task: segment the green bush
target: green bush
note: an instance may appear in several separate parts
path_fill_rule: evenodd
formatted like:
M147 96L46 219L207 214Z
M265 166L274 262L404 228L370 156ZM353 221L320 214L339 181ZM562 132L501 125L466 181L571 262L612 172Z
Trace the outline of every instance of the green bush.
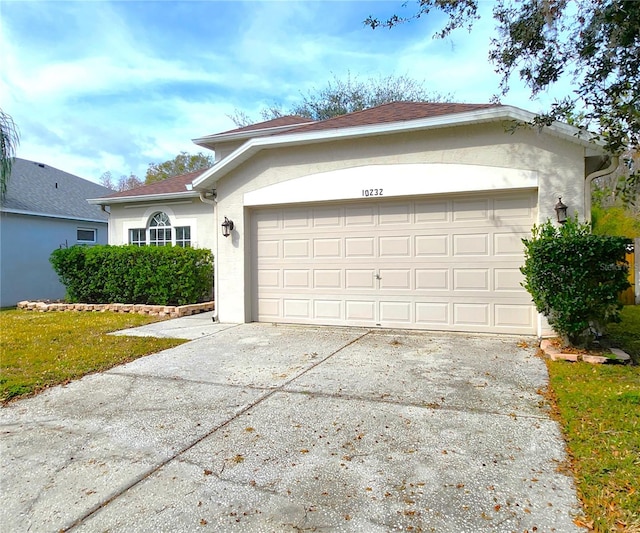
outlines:
M55 250L49 259L67 291L67 299L71 302L102 303L126 303L168 305L185 305L210 300L212 295L213 277L213 257L210 250L178 247L151 247L98 245L90 247L78 246Z
M589 224L580 224L576 218L568 220L563 226L557 227L550 221L532 228L532 239L522 239L525 246L525 263L521 270L525 277L523 285L531 295L538 311L546 316L550 324L567 345L588 345L608 322L618 322L621 305L618 301L619 293L629 286L627 279L628 264L625 260L625 246L630 240L623 237L611 237L592 235Z

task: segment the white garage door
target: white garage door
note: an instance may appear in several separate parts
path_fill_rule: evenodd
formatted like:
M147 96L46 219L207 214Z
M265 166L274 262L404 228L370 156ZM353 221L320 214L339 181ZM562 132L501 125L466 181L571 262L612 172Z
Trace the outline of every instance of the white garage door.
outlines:
M522 276L519 269L523 262L522 238L528 236L536 217L536 192L527 190L515 193L452 196L398 201L368 199L344 204L292 206L256 210L252 216L252 255L253 319L257 321L332 325L348 325L478 332L535 333L535 314L529 294L521 287Z

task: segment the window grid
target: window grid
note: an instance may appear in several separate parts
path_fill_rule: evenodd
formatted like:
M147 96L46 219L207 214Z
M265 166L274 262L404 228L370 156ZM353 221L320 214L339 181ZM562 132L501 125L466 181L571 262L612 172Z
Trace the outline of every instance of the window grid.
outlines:
M129 244L139 246L146 246L146 229L142 228L129 229Z
M185 247L191 247L191 243L190 226L180 226L175 228L176 232L176 246Z

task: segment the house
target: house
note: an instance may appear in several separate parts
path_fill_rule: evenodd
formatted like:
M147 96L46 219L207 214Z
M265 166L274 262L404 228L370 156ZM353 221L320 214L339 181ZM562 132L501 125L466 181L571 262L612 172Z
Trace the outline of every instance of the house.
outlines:
M216 258L216 302L218 317L222 322L268 322L524 334L540 334L545 328L522 284L523 238L529 236L533 224L556 218L555 206L560 196L572 215L589 218L588 182L595 175L604 173L609 161L603 150L571 126L557 122L540 130L516 125L532 121L534 114L504 105L398 102L317 122L299 117L287 117L193 140L199 146L216 151L216 164L197 176L179 177L164 194L141 189L127 200L118 195L91 201L111 206L110 243L150 241L157 214L167 213L166 224L197 227L197 245L211 247Z
M77 244L90 245L107 243L108 215L99 206L87 204L87 199L112 192L111 190L66 172L41 163L16 158L13 163L6 194L0 206L0 307L14 306L18 301L30 299L59 299L65 297L65 288L60 282L49 261L52 250Z

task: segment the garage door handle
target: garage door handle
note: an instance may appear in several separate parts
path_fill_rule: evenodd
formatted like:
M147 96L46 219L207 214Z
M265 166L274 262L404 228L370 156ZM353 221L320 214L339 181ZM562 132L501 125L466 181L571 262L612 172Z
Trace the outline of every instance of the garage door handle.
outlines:
M375 276L375 277L377 280L381 280L383 278L378 274L380 273L376 273Z

